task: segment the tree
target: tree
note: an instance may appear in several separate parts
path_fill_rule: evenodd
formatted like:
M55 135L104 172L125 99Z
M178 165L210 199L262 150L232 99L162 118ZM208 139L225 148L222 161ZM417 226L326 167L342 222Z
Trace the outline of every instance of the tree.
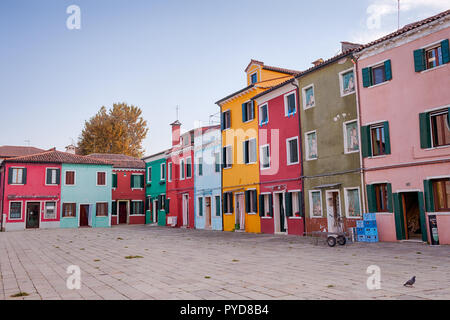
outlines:
M86 155L93 153L104 153L123 154L140 158L143 154L142 142L145 138L148 132L147 123L142 117L142 110L138 107L132 105L128 106L125 102L118 104L113 104L112 109L108 110L102 105L98 113L87 121L85 121L85 125L79 138L78 147L81 154Z

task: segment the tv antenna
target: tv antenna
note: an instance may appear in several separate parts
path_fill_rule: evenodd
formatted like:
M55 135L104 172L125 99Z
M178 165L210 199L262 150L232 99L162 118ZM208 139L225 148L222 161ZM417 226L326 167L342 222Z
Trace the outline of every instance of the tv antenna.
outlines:
M400 0L396 0L398 1L398 31L400 28Z

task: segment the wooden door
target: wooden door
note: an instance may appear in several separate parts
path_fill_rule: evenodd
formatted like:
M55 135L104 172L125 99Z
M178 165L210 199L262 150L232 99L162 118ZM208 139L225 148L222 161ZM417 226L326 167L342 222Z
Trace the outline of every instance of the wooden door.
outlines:
M26 225L26 228L39 228L40 216L40 203L36 203L32 202L34 203L27 203Z
M183 195L182 208L183 220L182 225L184 226L188 226L189 221L189 195L185 195L187 194Z
M126 224L127 222L127 203L122 201L120 201L119 204L119 224Z
M235 222L238 230L245 230L245 221L244 202L244 195L242 194L237 194L235 198L236 198L236 206L235 204L236 210L236 222Z
M88 226L89 210L89 205L81 205L80 208L80 227L84 227Z
M205 200L205 228L210 228L211 226L211 197L206 197Z

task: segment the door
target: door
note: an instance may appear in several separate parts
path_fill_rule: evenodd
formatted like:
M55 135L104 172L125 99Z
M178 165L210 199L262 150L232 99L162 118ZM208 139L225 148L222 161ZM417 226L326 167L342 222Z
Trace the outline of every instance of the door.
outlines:
M340 209L340 196L338 190L326 191L327 203L327 210L328 232L341 232L342 228L341 224L342 220Z
M211 197L205 197L205 228L211 228Z
M244 194L236 194L236 205L235 203L236 211L236 218L235 222L237 231L238 230L245 230L245 225L244 198Z
M184 194L183 197L182 206L183 222L183 226L188 226L189 222L189 196L188 194Z
M284 207L283 193L274 193L274 204L273 202L274 208L274 229L275 233L286 232L286 219Z
M121 201L119 201L119 224L126 224L127 222L127 202Z
M403 212L403 216L405 229L405 233L406 239L417 240L422 240L422 233L420 212L419 199L418 197L419 193L417 192L406 192L401 194L402 200Z
M80 208L80 227L85 227L89 225L88 223L89 215L89 205L81 205Z
M27 228L39 228L40 214L40 203L36 202L37 203L32 202L34 203L27 203L26 227Z
M158 212L159 214L158 206L158 202L157 200L153 200L152 211L152 220L154 224L155 222L155 225L158 221Z

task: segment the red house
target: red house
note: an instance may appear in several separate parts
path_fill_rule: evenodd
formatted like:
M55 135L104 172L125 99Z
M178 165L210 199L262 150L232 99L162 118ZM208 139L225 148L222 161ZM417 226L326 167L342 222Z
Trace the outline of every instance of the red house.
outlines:
M194 162L194 129L182 135L180 133L181 124L178 120L171 124L172 128L172 147L167 151L166 156L167 184L165 207L167 215L167 225L171 226L193 228L195 227L194 210L194 172L193 168Z
M126 224L145 224L145 162L140 159L120 154L92 154L87 157L89 157L106 161L113 165L112 186L112 212L111 225Z
M261 217L261 233L276 233L295 235L304 235L304 217L302 187L302 168L300 150L301 139L299 125L298 98L298 90L291 80L258 95L252 99L257 102L259 118L259 130L260 180L259 213Z

